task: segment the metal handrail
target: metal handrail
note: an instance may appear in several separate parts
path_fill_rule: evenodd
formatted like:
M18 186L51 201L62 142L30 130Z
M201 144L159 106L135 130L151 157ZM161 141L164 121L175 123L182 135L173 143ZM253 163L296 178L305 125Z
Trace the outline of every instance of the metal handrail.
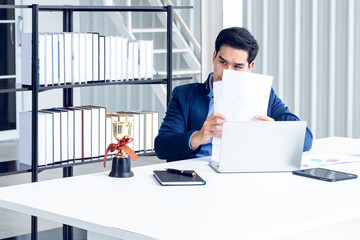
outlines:
M145 7L133 6L92 6L70 5L38 5L39 12L40 11L60 11L67 10L91 12L105 12L109 11L120 12L125 12L129 11L134 12L167 12L167 7L165 6L161 7L143 6ZM31 9L33 5L6 5L0 4L0 9L26 8ZM189 6L173 6L174 9L190 9L193 7Z
M181 27L184 31L185 34L194 46L194 47L199 54L201 53L201 48L199 43L191 32L190 30L182 18L174 8L174 13L173 15L175 20L179 23ZM163 0L165 1L167 5L173 5L171 1L172 0Z

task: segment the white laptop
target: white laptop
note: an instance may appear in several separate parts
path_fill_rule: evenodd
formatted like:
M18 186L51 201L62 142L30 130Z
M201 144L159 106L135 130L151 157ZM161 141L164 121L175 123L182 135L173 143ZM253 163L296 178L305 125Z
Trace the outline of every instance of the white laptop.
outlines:
M261 121L252 122L240 121L238 122L225 122L223 126L221 145L220 150L219 161L213 161L209 163L215 170L221 173L242 172L269 172L290 171L299 169L301 164L304 141L305 137L306 125L306 121L277 121L273 122Z

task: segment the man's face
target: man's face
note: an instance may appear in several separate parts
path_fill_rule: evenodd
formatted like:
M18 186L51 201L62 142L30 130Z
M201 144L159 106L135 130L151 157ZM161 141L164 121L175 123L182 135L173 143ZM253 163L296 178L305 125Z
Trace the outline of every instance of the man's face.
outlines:
M248 63L248 53L246 50L242 50L231 47L227 45L222 45L217 53L215 50L213 54L213 58L214 72L212 82L220 81L222 80L223 70L226 69L240 71L244 71L249 72L254 65L254 62Z

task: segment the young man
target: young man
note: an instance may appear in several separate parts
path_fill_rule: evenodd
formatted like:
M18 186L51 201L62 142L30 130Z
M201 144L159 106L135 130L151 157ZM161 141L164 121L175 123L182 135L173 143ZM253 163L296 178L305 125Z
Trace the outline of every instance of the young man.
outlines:
M212 137L221 137L222 125L226 119L224 115L214 112L213 103L213 82L222 80L223 69L226 69L250 72L254 65L254 61L259 49L258 44L250 32L243 28L233 27L234 28L223 29L217 37L213 57L214 72L209 74L208 79L203 83L196 83L184 85L175 88L163 122L160 128L159 133L155 140L155 152L160 159L165 159L172 161L199 157L210 156L212 152ZM268 106L267 116L254 116L255 119L266 121L299 121L298 117L290 112L281 100L276 95L273 89L271 89ZM303 151L308 151L312 145L312 134L307 127Z

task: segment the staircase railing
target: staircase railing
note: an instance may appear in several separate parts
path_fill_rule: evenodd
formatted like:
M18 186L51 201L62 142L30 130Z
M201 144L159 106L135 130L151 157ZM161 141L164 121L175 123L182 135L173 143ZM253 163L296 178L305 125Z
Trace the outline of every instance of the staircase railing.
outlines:
M199 43L196 39L180 14L175 10L173 10L174 31L175 31L181 35L183 40L177 40L177 42L174 42L177 46L180 42L185 44L186 40L187 47L190 51L192 58L185 54L185 59L192 59L192 61L188 62L189 66L192 66L197 69L187 70L185 74L194 74L196 80L200 75L200 62L195 55L194 50L200 57L201 53L201 48ZM134 33L136 29L132 27L132 13L128 12L124 15L117 12L109 12L108 15L112 22L113 22L116 29L121 35L129 38L130 39L136 39ZM165 86L161 85L152 85L151 87L155 95L159 99L164 99L166 95L166 90ZM149 4L155 4L160 6L167 5L173 5L171 0L164 0L163 3L160 1L148 0ZM115 6L115 0L103 0L103 4L109 6ZM128 6L131 6L131 0L126 0L125 4ZM181 52L185 49L173 49L173 52ZM165 110L166 109L166 105L164 101L160 101ZM158 74L165 74L161 71L157 71ZM189 43L192 43L193 49L192 51ZM179 27L176 26L179 25L182 31L180 33ZM158 50L154 50L155 53Z
M175 9L173 15L175 21L180 25L184 32L186 36L190 41L193 45L198 54L202 53L201 52L201 48L199 43L194 36L191 31L188 27L183 19ZM171 1L172 0L165 0L163 1L167 4L165 5L173 5Z

